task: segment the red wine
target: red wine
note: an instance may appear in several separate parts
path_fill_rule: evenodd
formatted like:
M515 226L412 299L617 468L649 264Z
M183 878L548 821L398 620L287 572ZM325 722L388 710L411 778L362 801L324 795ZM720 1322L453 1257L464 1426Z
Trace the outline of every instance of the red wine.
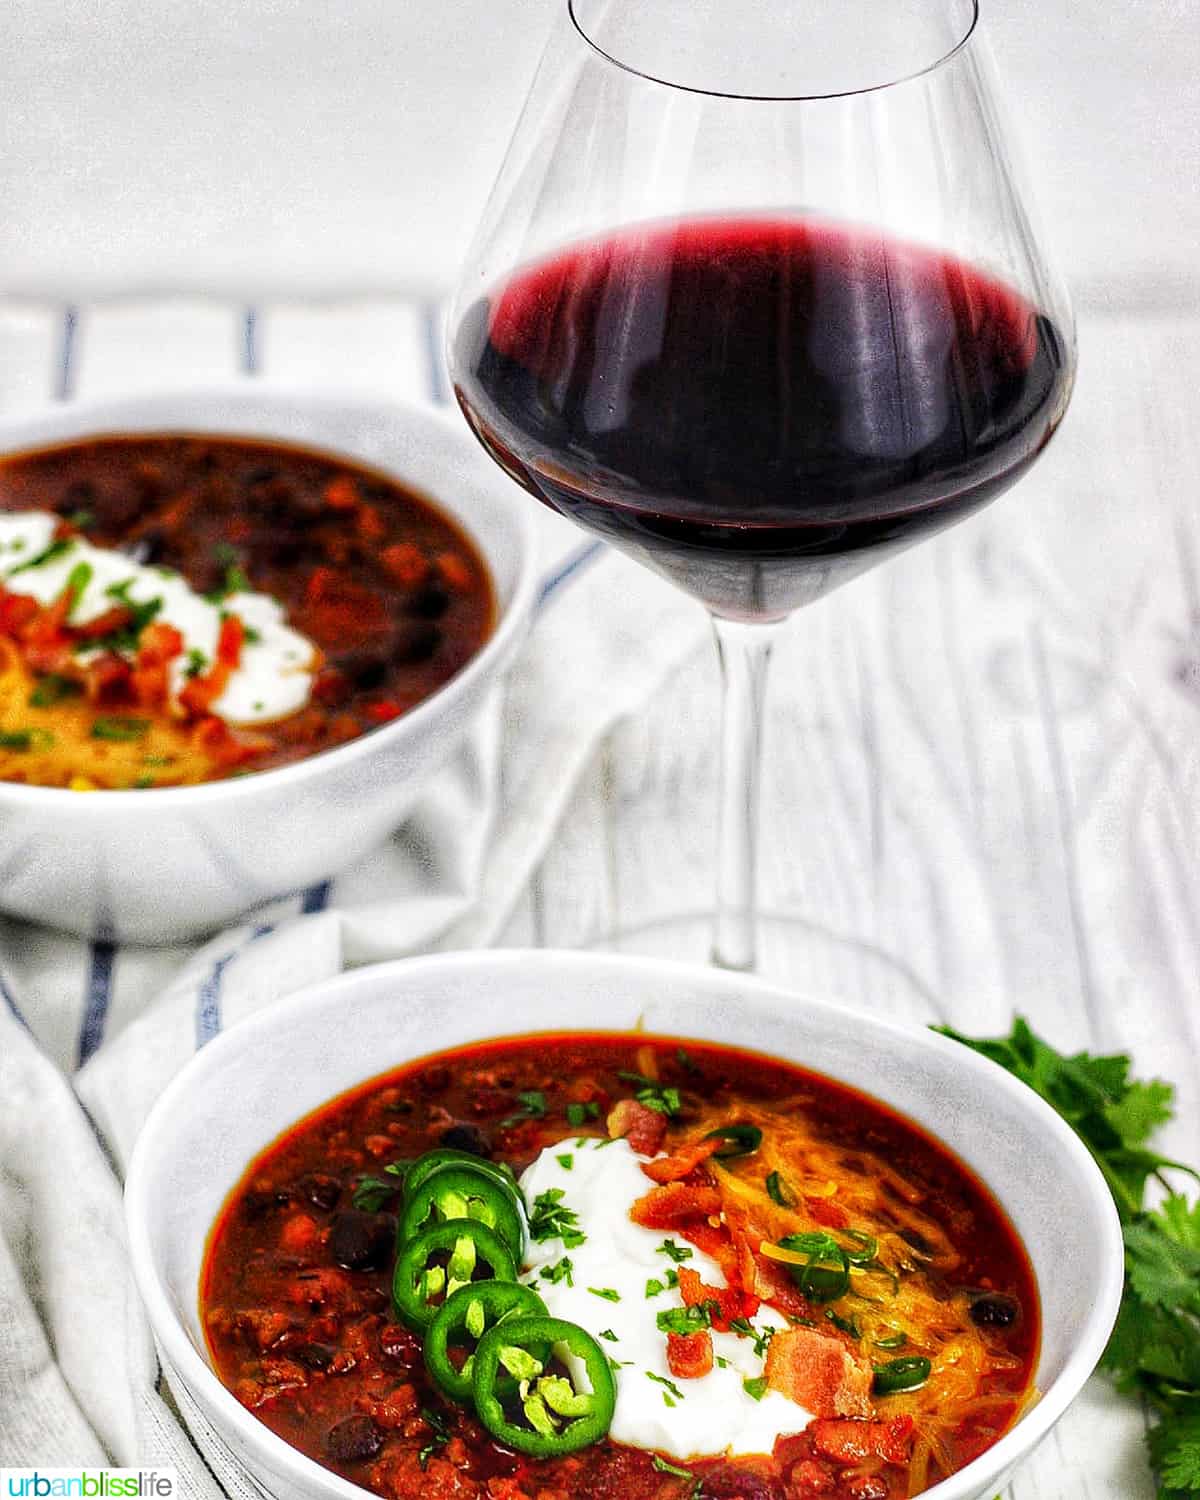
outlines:
M803 219L694 220L634 226L528 266L467 311L453 356L457 396L473 428L494 458L535 496L658 568L721 613L749 619L777 617L828 590L882 557L972 512L1017 478L1050 438L1067 404L1070 367L1064 333L1013 289L954 258L866 231Z

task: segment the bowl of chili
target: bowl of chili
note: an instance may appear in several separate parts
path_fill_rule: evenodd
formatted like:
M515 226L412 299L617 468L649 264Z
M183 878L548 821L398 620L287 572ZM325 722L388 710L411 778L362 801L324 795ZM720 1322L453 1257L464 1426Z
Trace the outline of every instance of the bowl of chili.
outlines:
M0 819L5 824L0 911L84 935L155 944L206 933L264 902L334 876L401 824L429 777L452 757L517 649L527 626L536 577L533 523L453 421L428 407L255 385L67 405L0 423Z
M171 1381L261 1485L314 1500L351 1500L365 1488L391 1500L420 1496L720 1497L989 1500L1063 1414L1098 1361L1114 1321L1124 1274L1120 1233L1109 1191L1081 1142L1035 1094L980 1056L929 1032L863 1015L731 973L608 955L507 952L422 958L357 971L294 996L210 1043L164 1092L139 1135L127 1178L126 1207L135 1277ZM777 1444L712 1453L703 1444L739 1400L755 1425L792 1381L813 1381L812 1346L868 1371L852 1417L824 1416ZM714 1226L748 1213L780 1226L753 1254L775 1289L770 1329L735 1296L739 1273ZM594 1274L597 1255L625 1252L631 1233L646 1238L653 1277ZM667 1364L644 1370L627 1342L633 1319L663 1343ZM642 1182L630 1224L612 1187L625 1173ZM840 1202L875 1205L875 1218L837 1217ZM984 1355L973 1393L961 1389L973 1351ZM728 1288L696 1273L721 1255ZM689 1415L705 1379L726 1384ZM912 1335L924 1315L938 1326L929 1342ZM914 1288L920 1264L930 1267L928 1297ZM812 1109L822 1121L815 1137L799 1122ZM655 1434L635 1443L630 1422Z

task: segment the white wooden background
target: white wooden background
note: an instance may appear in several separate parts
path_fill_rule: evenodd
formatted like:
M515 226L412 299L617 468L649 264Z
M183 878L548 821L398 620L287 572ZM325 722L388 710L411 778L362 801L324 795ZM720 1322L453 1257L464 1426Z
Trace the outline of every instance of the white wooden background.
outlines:
M1165 1142L1179 1156L1200 1158L1200 511L1200 304L1175 291L1124 310L1100 301L1081 310L1082 376L1065 429L1035 473L991 511L846 588L795 621L777 651L769 713L763 863L765 974L868 1010L990 1033L1005 1029L1016 1009L1062 1046L1131 1050L1139 1071L1174 1081L1181 1111ZM717 680L712 654L701 651L638 715L615 728L580 781L556 841L510 924L505 943L588 945L703 959L712 868ZM436 307L390 300L244 305L180 299L80 306L0 301L0 412L59 398L200 383L243 373L444 399ZM1140 1451L1143 1413L1097 1382L1012 1486L1012 1500L1147 1500L1154 1492Z

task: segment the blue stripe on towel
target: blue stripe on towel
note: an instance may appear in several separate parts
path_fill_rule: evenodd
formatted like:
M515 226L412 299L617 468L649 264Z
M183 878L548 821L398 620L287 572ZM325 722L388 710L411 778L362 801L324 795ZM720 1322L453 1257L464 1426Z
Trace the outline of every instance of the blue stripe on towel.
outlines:
M78 1063L81 1068L96 1051L103 1041L110 1004L116 950L111 942L97 940L91 946L84 1000L84 1013L80 1033L78 1053Z
M32 1036L32 1030L20 1009L10 988L4 976L0 973L0 998L19 1024Z
M535 605L535 610L539 611L545 607L565 584L592 563L604 552L606 544L600 541L594 541L583 545L571 553L556 571L546 576L541 584Z
M247 375L255 375L259 373L260 365L260 357L257 307L250 305L244 310L242 337L242 372Z
M64 310L55 395L59 401L67 401L73 397L75 382L75 358L77 338L78 318L77 309L69 304Z
M217 1036L222 1029L221 994L224 972L253 943L275 931L274 924L261 924L254 929L250 936L215 962L201 983L198 990L195 1027L196 1049L200 1049Z
M314 914L324 911L328 904L332 883L329 879L310 886L302 895L300 906L300 914Z
M426 349L428 383L431 399L438 404L448 404L451 393L447 381L442 351L441 328L438 302L429 302L424 309L424 333Z

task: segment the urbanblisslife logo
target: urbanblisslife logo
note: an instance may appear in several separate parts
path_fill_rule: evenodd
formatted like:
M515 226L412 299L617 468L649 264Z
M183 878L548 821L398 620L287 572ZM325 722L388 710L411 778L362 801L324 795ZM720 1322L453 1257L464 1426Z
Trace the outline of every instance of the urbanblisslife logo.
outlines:
M178 1493L178 1477L175 1468L139 1469L105 1468L38 1468L0 1468L0 1500L17 1497L21 1500L119 1500L174 1500Z

